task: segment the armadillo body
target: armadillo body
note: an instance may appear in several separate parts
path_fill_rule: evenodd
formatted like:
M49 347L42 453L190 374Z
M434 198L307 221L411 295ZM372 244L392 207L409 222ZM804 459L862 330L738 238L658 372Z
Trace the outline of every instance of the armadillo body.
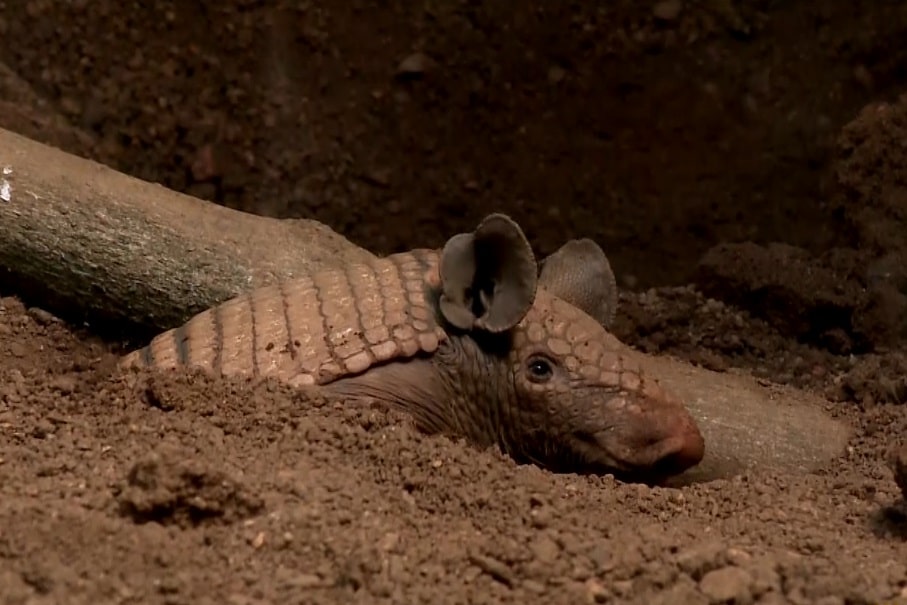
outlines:
M335 270L328 270L253 290L196 315L184 325L156 336L147 346L124 357L122 365L163 369L191 367L218 374L273 378L294 386L323 385L342 377L359 374L378 364L434 352L447 336L437 320L433 299L438 282L438 252L433 250L414 250Z
M568 243L539 266L524 235L512 219L492 214L473 233L454 235L441 251L421 249L297 278L246 293L195 316L184 325L156 336L149 345L124 357L122 365L161 369L196 368L215 374L273 378L290 385L317 387L346 398L379 400L411 413L420 427L430 432L448 432L464 436L477 445L497 445L515 458L555 470L574 472L601 472L662 479L699 463L705 451L702 436L683 404L645 375L624 346L605 327L613 316L616 293L613 276L604 253L590 239Z

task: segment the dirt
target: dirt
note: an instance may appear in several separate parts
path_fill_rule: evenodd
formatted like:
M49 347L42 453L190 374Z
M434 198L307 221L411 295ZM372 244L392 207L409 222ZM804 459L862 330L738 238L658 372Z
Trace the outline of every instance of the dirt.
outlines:
M0 314L2 381L0 420L4 438L0 451L0 556L5 602L265 603L428 602L457 603L549 602L830 603L877 603L894 598L907 599L907 515L884 459L889 438L907 428L902 410L888 405L846 414L861 430L846 455L825 472L798 477L756 473L676 490L618 483L610 477L553 475L447 438L422 436L401 416L314 399L274 384L252 386L239 381L215 381L196 374L169 376L117 373L108 347L6 297Z
M22 304L12 283L0 285L0 550L0 594L4 603L109 602L176 603L507 603L907 603L907 442L907 113L904 3L773 3L761 1L615 2L606 7L523 3L283 3L108 2L19 0L2 5L0 40L0 125L147 179L217 202L267 215L315 217L377 253L438 244L494 208L513 214L543 255L570 237L592 236L606 249L623 288L615 331L622 340L651 354L667 354L720 371L740 367L767 382L787 384L826 396L829 410L856 429L848 451L819 472L799 476L762 471L676 489L620 484L611 478L553 475L447 438L420 436L405 417L315 399L273 384L256 386L194 375L126 375L112 371L118 346Z

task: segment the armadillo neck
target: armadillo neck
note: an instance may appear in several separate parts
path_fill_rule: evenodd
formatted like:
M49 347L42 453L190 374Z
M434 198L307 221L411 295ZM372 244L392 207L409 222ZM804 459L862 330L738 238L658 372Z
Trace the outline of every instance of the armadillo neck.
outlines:
M481 446L499 445L506 451L510 451L510 434L506 429L512 425L509 417L512 410L513 385L506 371L506 362L498 356L491 355L466 336L452 336L443 342L434 354L378 365L363 374L341 378L320 387L326 394L352 400L371 400L405 412L413 418L420 429L429 433L442 433L465 437L475 444Z
M468 335L450 337L438 350L432 358L439 380L444 386L445 397L443 404L450 430L464 436L479 446L499 445L505 453L512 450L513 438L515 402L515 391L507 355L500 348L477 342Z

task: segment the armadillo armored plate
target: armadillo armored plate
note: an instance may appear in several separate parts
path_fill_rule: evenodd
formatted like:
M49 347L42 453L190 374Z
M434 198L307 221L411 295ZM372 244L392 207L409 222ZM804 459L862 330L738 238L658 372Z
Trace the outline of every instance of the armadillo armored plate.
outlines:
M737 372L720 373L701 368L663 356L653 357L634 352L647 371L658 379L664 387L683 399L698 424L706 443L706 452L702 463L669 481L674 485L731 477L747 470L774 470L793 473L811 472L827 464L845 451L850 435L849 427L825 413L826 402L803 391L778 385L764 386L751 377Z

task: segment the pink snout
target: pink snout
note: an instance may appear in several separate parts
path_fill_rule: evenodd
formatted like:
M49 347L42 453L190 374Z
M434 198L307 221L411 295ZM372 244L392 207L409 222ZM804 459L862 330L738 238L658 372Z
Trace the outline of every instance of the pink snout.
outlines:
M705 452L705 441L695 421L685 406L675 400L667 398L652 398L641 396L629 401L615 402L618 409L613 410L618 420L610 431L601 437L602 444L610 451L620 465L629 472L656 478L665 478L679 474L701 462Z

